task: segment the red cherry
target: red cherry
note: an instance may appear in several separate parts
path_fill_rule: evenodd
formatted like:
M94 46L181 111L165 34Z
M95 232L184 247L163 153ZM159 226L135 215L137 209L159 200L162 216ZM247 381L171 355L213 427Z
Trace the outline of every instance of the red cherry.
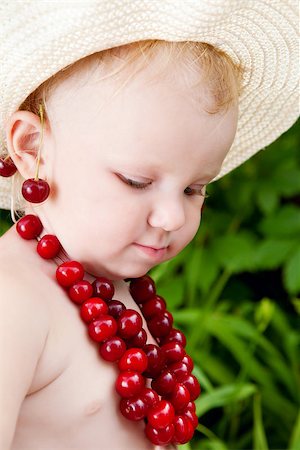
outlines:
M114 362L118 360L122 357L126 350L126 345L122 338L118 337L119 336L116 336L109 338L102 343L99 351L102 358L107 361Z
M155 405L159 400L159 396L157 393L157 392L150 388L145 388L141 391L140 396L144 402L149 408Z
M111 316L104 314L88 325L88 332L91 339L97 342L102 342L107 339L115 335L117 331L117 324L114 318Z
M186 409L182 411L181 414L182 415L186 416L190 421L194 429L197 428L198 424L198 418L196 414L189 409Z
M188 442L191 438L194 431L194 430L191 423L187 417L182 415L177 415L179 416L175 416L175 418L173 422L175 430L174 435L174 439L175 443L180 444L184 444Z
M196 411L196 406L194 402L195 401L190 401L184 409L186 410L190 410L195 413Z
M193 372L192 371L194 367L194 364L192 358L187 354L185 354L182 359L182 362L186 364L188 368L189 372Z
M50 189L49 185L45 180L41 179L36 179L33 178L25 180L22 186L22 194L24 198L24 199L31 203L40 203L46 200L49 195L50 191Z
M53 235L44 235L39 241L37 245L37 251L40 256L45 259L51 259L57 256L61 248L61 245L57 237Z
M184 349L179 343L174 341L175 342L170 342L161 346L162 352L163 350L165 357L167 365L168 364L175 362L181 361L185 354L185 350Z
M165 300L161 297L157 295L154 297L142 304L142 310L143 316L147 319L148 319L160 313L161 313L165 312L166 308L166 304Z
M137 335L136 335L132 338L126 341L127 348L137 347L142 348L143 348L147 341L147 334L144 328L142 328Z
M106 300L111 300L114 294L114 287L112 282L106 278L104 277L97 277L92 284L93 286L94 292L94 296L102 298Z
M186 338L185 336L180 330L173 328L167 336L162 339L162 344L165 344L169 342L177 342L184 347L186 346Z
M168 335L172 327L173 320L172 316L169 312L165 311L164 313L160 313L151 318L148 322L148 327L151 334L156 338L156 337L160 338L165 336Z
M161 349L161 348L156 345L152 344L147 344L142 348L145 353L148 359L148 365L147 369L144 373L145 377L151 378L156 377L162 370L165 364L165 360L164 355Z
M187 366L185 363L179 362L175 362L177 363L173 363L168 366L169 370L173 372L178 382L183 382L184 379L189 375L189 371Z
M165 445L169 444L172 440L174 435L174 426L175 425L171 424L166 427L161 429L157 429L153 427L148 423L145 428L145 433L147 437L153 444L158 445Z
M160 375L156 378L152 380L151 385L152 388L160 395L166 395L171 393L175 387L176 383L176 379L174 375L171 371L167 370L163 370Z
M135 396L137 397L129 398L122 398L120 401L120 410L123 416L128 419L134 421L138 421L144 418L145 418L147 411L148 407L140 397L141 396Z
M141 392L145 385L145 381L143 376L139 372L131 371L124 371L119 374L116 380L115 387L118 394L123 397L127 398L135 396Z
M108 307L105 301L104 300L97 297L92 297L83 302L80 308L80 315L83 321L87 323L89 323L96 319L100 316L104 314L108 314Z
M172 392L168 397L168 399L172 404L175 410L175 411L179 411L185 408L188 404L190 400L190 395L189 391L185 385L181 383L177 383L174 388Z
M0 176L7 177L14 175L17 170L17 168L14 163L10 157L6 158L0 158Z
M118 333L121 337L126 339L131 338L138 334L142 327L142 319L140 314L136 311L132 309L127 309L121 313L118 319Z
M142 277L134 279L130 282L129 290L131 295L136 302L139 303L143 303L155 295L156 291L154 282L148 275Z
M113 316L114 318L118 318L122 312L126 310L126 306L121 301L117 300L112 300L108 301L108 306L109 314Z
M148 421L152 427L159 429L166 427L172 423L175 415L174 409L172 405L169 401L165 400L160 400L151 408L149 410L147 415Z
M190 393L191 401L192 401L196 400L199 396L201 392L201 388L199 383L197 379L194 375L190 374L189 374L182 380L181 381L182 384L186 386Z
M121 372L122 371L131 370L136 371L141 373L144 372L147 367L148 361L147 357L143 350L136 348L131 348L126 351L120 360L118 365Z
M20 219L17 223L16 225L16 229L18 233L22 238L27 240L34 239L42 232L43 226L40 220L36 215L28 214Z
M58 266L56 272L56 278L59 284L64 287L70 287L70 286L78 281L82 280L84 275L84 271L83 267L79 262L75 261L67 261Z
M79 304L83 303L83 302L91 297L93 293L93 289L91 283L86 280L80 280L72 285L69 289L68 293L69 297L74 303Z

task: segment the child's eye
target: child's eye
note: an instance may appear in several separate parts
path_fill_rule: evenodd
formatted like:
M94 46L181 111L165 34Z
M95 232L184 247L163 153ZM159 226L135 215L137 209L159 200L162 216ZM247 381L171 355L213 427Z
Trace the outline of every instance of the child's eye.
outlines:
M194 187L187 187L184 191L185 194L190 196L195 195L199 195L204 197L205 198L209 196L205 193L205 189L206 185L197 185Z
M119 174L120 179L128 185L134 188L139 189L146 189L150 184L151 186L152 182L139 182L132 179L127 178Z

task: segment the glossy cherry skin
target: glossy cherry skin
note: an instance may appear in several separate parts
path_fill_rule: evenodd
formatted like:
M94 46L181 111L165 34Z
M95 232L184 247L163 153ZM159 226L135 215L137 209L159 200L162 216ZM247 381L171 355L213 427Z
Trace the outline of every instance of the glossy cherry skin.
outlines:
M88 331L90 338L96 342L102 342L107 339L115 335L117 331L117 324L115 320L112 316L106 315L104 314L88 325Z
M159 429L166 427L172 423L175 416L175 412L173 406L169 401L165 400L159 400L153 407L149 409L147 416L148 421L152 427Z
M106 300L111 300L115 292L113 284L111 281L104 277L97 277L92 284L94 291L94 292L93 296L102 298Z
M61 248L61 245L59 241L56 236L47 234L49 235L44 235L40 240L37 245L37 251L40 256L45 259L51 259L57 256Z
M142 319L139 313L136 311L132 309L127 309L121 313L118 319L118 333L122 338L129 339L133 337L137 334L138 334L142 327Z
M118 365L120 370L120 371L124 371L129 370L136 371L141 373L144 372L147 367L148 363L148 359L146 355L142 349L136 348L131 348L126 351L120 360Z
M48 183L45 180L41 179L36 179L33 178L25 180L22 186L22 194L25 200L26 200L31 203L40 203L44 201L48 198L50 192L50 188Z
M177 415L179 416L175 416L173 423L175 429L173 441L177 444L184 444L188 442L192 437L194 432L194 429L191 422L190 421L186 416L182 415Z
M177 412L187 407L188 404L190 400L190 395L189 391L186 386L185 386L181 383L177 383L174 388L170 395L169 394L168 399L172 404L176 412Z
M140 396L134 396L136 397L126 398L122 398L120 401L120 410L123 416L132 421L138 421L144 419L147 413L148 407Z
M174 374L178 382L182 382L189 374L188 366L180 361L180 362L173 363L168 366L169 370L171 370Z
M163 338L161 343L164 344L170 342L178 342L184 349L186 345L186 338L184 334L179 330L175 328L172 328L169 334Z
M173 341L175 342L170 342L161 346L162 352L163 350L165 357L167 365L168 364L175 362L181 361L182 359L185 355L185 351L183 347L177 342Z
M147 319L148 319L160 313L161 313L165 312L166 308L166 304L165 300L161 297L157 295L152 298L148 300L144 303L142 305L142 310L143 316Z
M140 396L148 407L149 408L155 405L159 400L159 396L157 393L157 392L150 388L145 388L141 391Z
M104 360L108 361L113 362L117 361L122 357L126 350L126 345L123 339L117 336L112 336L114 337L109 338L102 343L99 350L101 356Z
M135 279L133 279L130 283L129 289L130 293L134 300L138 303L144 303L156 294L156 290L154 282L149 276L145 275L145 276Z
M174 375L171 371L167 370L163 370L157 378L153 379L151 383L151 387L160 395L166 395L171 393L175 387L176 383L176 379Z
M91 283L86 280L80 280L72 285L69 289L68 293L69 297L74 303L79 304L83 303L85 301L91 297L93 293L93 289Z
M174 425L172 424L169 425L164 428L160 429L157 429L153 427L148 423L145 428L145 433L147 437L153 444L158 445L165 445L169 444L172 440L174 435Z
M135 396L141 392L145 385L145 381L143 376L139 372L131 371L124 371L119 374L116 380L115 387L117 392L121 397L128 398Z
M83 302L80 308L80 315L82 319L85 323L89 323L96 319L100 316L104 314L108 314L108 307L105 301L102 299L98 297L92 297L87 300Z
M156 345L152 344L146 344L143 348L144 351L147 356L148 360L148 365L147 370L143 374L149 378L151 378L156 377L162 370L165 364L165 358L161 348Z
M83 267L79 262L75 261L68 261L61 264L57 267L56 274L56 278L59 284L64 287L69 287L78 281L82 280L84 275L84 271Z
M172 315L169 312L165 311L165 312L157 314L148 321L148 327L151 334L156 338L161 338L168 335L170 332L172 327L173 321Z
M181 383L185 385L188 390L189 390L190 394L191 401L192 401L196 400L199 396L201 392L201 388L199 383L197 379L193 374L188 374L182 381L181 379Z
M133 338L126 340L127 349L128 348L136 347L140 348L143 348L147 341L147 334L144 328L142 328L137 335L136 334Z
M182 359L181 361L187 365L189 372L193 372L192 371L194 367L194 364L192 358L187 354L185 354Z
M4 159L2 158L0 158L0 176L7 177L14 175L17 170L17 168L14 163L10 157Z
M126 310L126 306L121 301L113 299L113 300L108 301L108 306L109 314L113 316L114 318L118 318L121 314L122 312Z
M19 235L24 239L29 240L34 239L38 236L39 236L43 229L43 226L40 220L37 216L30 214L28 214L20 219L17 223L16 225L16 229Z
M181 414L182 415L186 416L191 422L194 429L197 428L198 424L198 418L196 414L189 409L186 409L182 411Z

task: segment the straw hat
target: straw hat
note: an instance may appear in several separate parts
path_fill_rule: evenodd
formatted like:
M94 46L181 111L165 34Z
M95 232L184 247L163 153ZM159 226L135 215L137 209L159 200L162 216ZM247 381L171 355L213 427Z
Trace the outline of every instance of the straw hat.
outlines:
M298 15L298 0L88 0L82 1L2 0L0 7L0 59L1 63L0 80L0 141L5 144L5 122L33 90L56 72L79 59L92 53L131 42L148 39L158 39L170 41L200 41L209 43L224 51L236 62L241 62L246 69L243 92L240 101L240 110L237 133L233 144L216 179L221 177L242 163L259 150L267 146L295 122L299 113L298 82L299 78ZM0 177L0 207L10 209L11 179Z

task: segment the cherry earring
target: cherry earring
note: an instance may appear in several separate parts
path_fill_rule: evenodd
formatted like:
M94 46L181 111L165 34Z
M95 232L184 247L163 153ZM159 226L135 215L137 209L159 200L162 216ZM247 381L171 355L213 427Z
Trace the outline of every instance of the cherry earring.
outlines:
M17 168L12 160L8 154L5 158L0 158L0 176L7 177L14 175L17 170Z
M39 110L41 121L42 128L37 159L37 165L36 170L35 177L30 179L25 180L22 186L22 194L25 200L31 203L40 203L46 200L50 192L50 188L48 183L44 180L38 178L38 174L39 166L40 162L41 148L43 137L44 123L43 108L41 104L40 105Z

